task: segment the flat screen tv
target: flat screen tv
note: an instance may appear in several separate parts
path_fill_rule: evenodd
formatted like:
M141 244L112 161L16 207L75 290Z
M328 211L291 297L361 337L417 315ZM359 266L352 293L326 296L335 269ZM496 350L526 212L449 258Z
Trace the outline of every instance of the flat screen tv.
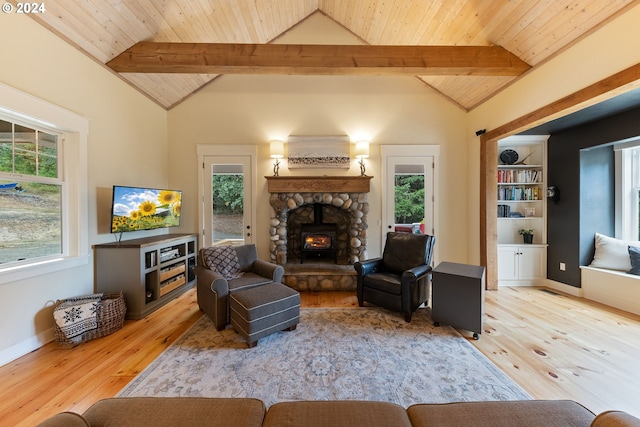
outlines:
M169 227L175 227L180 225L182 191L178 190L143 188L124 186L113 186L113 194L111 214L111 232L116 233L145 230L150 230Z

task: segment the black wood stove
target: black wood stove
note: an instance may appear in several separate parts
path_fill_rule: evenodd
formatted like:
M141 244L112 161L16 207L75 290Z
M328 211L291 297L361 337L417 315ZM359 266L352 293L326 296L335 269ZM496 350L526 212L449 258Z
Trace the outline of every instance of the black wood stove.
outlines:
M328 257L333 258L335 264L337 262L337 250L336 246L337 226L335 223L322 223L322 204L316 203L314 206L314 223L301 223L301 264L307 257Z

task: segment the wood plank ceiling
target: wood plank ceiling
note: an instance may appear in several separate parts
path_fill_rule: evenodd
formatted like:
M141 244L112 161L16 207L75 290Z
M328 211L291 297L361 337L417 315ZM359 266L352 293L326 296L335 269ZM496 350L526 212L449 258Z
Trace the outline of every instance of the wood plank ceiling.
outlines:
M370 46L499 46L534 68L636 4L639 0L333 0L88 0L79 1L51 0L46 2L46 13L31 16L37 21L80 49L101 64L106 64L139 42L255 44L270 43L312 14L321 13L332 19ZM467 71L455 73L437 72L414 76L425 83L425 90L434 89L466 110L473 109L519 76L491 73L480 75ZM216 78L219 74L188 73L120 72L121 77L163 107L169 109ZM252 72L259 73L261 67L255 67Z

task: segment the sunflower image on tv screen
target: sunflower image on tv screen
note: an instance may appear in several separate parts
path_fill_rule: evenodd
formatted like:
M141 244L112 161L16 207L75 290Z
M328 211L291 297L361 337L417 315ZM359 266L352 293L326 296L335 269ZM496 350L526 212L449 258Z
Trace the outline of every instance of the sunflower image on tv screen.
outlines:
M143 188L118 186L114 186L111 221L111 233L117 233L130 231L149 230L160 228L180 226L182 192L178 190Z

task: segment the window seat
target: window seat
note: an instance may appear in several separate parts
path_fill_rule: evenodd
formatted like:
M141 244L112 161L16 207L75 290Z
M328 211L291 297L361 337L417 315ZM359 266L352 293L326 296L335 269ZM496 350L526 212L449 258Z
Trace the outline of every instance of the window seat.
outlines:
M597 268L586 266L581 266L581 275L582 297L629 312L640 315L640 276L629 274L622 271Z

